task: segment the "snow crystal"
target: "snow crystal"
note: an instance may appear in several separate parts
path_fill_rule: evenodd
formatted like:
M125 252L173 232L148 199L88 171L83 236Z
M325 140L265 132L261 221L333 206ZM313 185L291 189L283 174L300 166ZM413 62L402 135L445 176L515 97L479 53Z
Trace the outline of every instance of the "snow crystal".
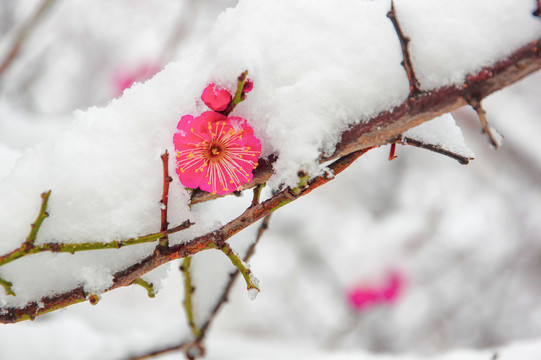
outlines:
M444 114L444 115L410 129L403 133L404 137L420 141L426 144L430 144L439 146L444 149L459 155L470 158L474 157L473 151L469 149L465 143L461 130L456 124L454 119L451 114Z

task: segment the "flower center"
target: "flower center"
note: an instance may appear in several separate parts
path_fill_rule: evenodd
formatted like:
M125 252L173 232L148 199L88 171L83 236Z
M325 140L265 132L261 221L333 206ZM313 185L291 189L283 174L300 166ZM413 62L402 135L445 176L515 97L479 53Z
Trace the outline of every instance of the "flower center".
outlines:
M211 154L215 156L218 155L219 155L221 149L217 146L216 145L212 146L210 150L211 150Z

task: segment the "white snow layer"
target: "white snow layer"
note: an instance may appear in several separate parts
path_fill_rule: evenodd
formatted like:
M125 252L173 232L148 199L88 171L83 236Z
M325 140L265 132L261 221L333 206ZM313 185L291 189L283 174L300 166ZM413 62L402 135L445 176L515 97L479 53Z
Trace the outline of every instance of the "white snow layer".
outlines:
M452 114L444 114L444 115L410 129L403 133L404 137L420 141L426 144L430 144L440 146L441 148L462 156L471 158L475 157L473 151L469 149L465 143L464 138L460 129L456 124Z
M386 14L390 7L390 1L327 0L315 1L262 0L258 1L241 0L237 6L222 13L207 41L179 62L170 64L150 81L136 85L105 107L76 112L72 123L66 130L24 153L0 184L0 254L16 249L26 237L39 210L41 193L50 189L49 214L39 233L37 242L111 241L157 232L160 227L160 201L163 181L160 156L166 149L173 155L172 138L179 117L185 114L197 115L206 109L198 97L211 80L234 90L237 76L247 68L255 88L232 114L247 118L263 145L263 155L279 154L272 183L296 184L296 172L301 166L314 174L319 171L317 160L321 152L332 152L341 132L349 126L401 103L408 96L408 81L401 64L402 56L396 33ZM414 64L424 89L458 82L468 73L488 64L541 35L541 23L531 18L532 2L527 0L489 1L397 1L398 16L412 42ZM0 293L0 304L20 304L82 284L97 293L110 285L111 274L147 255L154 248L151 244L114 251L98 251L75 255L55 254L35 255L3 266L0 270L1 277L14 283L16 298ZM188 207L188 194L174 176L170 194L169 221L175 225L193 216ZM204 223L196 228L172 237L172 241L182 241L207 228ZM169 170L174 175L174 161L171 155Z

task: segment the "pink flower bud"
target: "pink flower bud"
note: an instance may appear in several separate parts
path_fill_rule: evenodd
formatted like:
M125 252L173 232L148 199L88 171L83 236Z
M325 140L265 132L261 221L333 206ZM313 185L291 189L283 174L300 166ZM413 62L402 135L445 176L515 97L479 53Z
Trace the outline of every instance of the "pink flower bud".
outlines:
M224 111L232 100L232 96L230 92L226 89L220 88L213 83L210 83L204 90L202 94L201 98L206 105L212 110L217 112Z

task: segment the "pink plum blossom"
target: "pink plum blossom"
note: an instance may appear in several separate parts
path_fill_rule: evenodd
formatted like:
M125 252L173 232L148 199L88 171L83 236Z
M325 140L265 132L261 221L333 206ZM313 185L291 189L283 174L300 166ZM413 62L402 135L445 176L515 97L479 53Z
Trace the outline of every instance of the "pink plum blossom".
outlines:
M114 91L116 96L122 95L124 90L131 87L134 82L139 82L144 81L150 79L154 75L160 70L160 66L156 63L151 61L147 61L141 63L135 67L128 67L116 70L112 78Z
M202 94L201 98L206 105L211 109L217 112L224 111L232 100L232 96L230 92L226 89L220 88L215 84L211 82L204 90Z
M357 311L361 311L383 304L391 304L395 302L403 290L404 284L404 276L399 271L392 271L387 275L385 284L356 286L351 289L347 292L347 297L350 307Z
M177 173L182 184L189 188L197 188L215 194L225 194L236 190L243 184L251 181L253 177L253 170L258 165L257 161L261 152L261 143L254 135L253 130L242 117L227 117L217 112L207 111L196 117L189 115L183 116L179 122L173 139L176 152Z

